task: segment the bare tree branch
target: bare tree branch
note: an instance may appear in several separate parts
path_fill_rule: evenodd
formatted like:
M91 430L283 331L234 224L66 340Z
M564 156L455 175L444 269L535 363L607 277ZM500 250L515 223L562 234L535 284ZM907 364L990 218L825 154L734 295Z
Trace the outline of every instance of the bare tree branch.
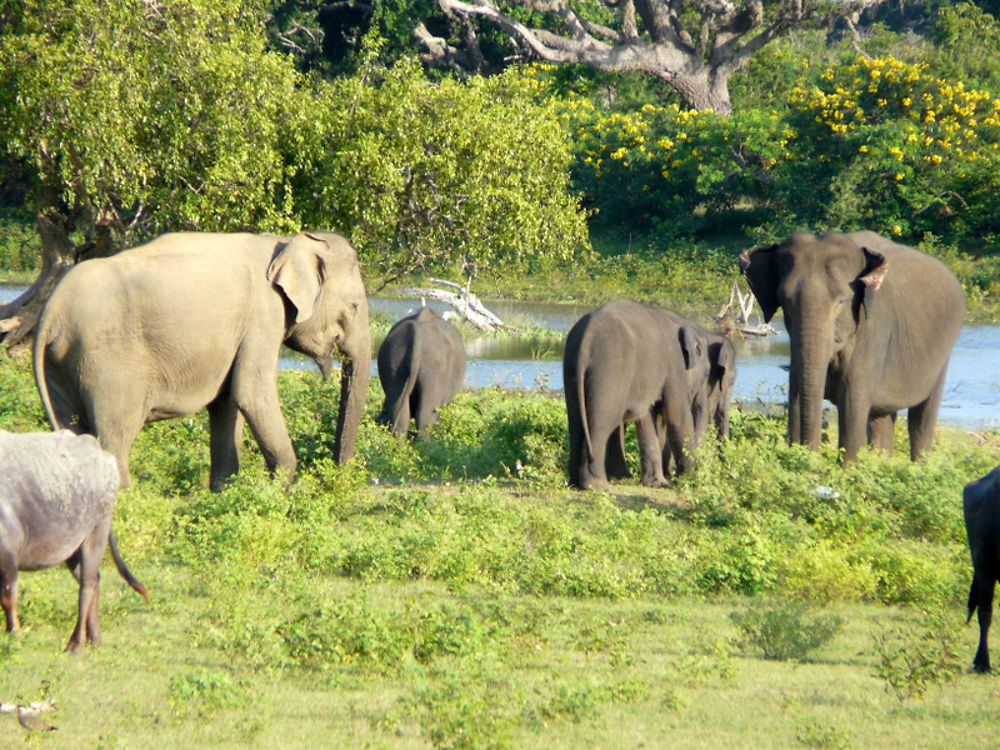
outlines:
M766 45L794 28L819 17L813 11L813 0L788 0L765 8L761 0L685 0L698 9L697 29L688 30L680 14L682 0L605 0L605 5L615 11L619 23L611 27L584 17L565 0L507 0L508 4L558 17L558 28L530 27L502 9L498 0L438 0L439 7L451 18L478 18L490 21L526 47L537 58L549 62L582 64L608 71L640 71L661 79L677 90L691 107L729 114L732 108L728 86L729 78ZM446 57L440 49L441 41L418 33L422 43L438 57ZM849 14L856 4L839 3L834 15ZM857 0L864 5L882 0Z

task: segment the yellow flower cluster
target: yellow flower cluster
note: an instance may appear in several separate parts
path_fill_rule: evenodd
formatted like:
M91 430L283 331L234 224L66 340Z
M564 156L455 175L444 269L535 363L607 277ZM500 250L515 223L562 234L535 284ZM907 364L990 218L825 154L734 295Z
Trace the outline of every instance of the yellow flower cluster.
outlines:
M952 82L926 75L924 65L904 63L891 57L860 59L853 64L826 70L820 78L822 86L811 90L793 89L791 105L810 117L812 121L836 135L871 138L857 149L875 159L882 155L890 162L904 162L916 167L921 165L936 166L949 159L996 162L995 150L1000 140L1000 101L983 91L966 89L961 82ZM904 171L890 173L897 182L907 178Z
M733 137L729 121L714 112L682 109L676 105L660 106L645 103L638 111L624 113L599 110L590 100L570 94L562 99L560 115L585 155L582 161L593 169L596 178L605 177L612 163L626 167L640 163L649 165L650 173L669 180L679 169L731 158L727 144ZM776 142L782 153L775 155L785 159L791 156L787 149L795 133L788 127L782 129ZM759 160L761 169L771 169L779 159L773 156ZM775 112L770 115L777 123L780 116Z

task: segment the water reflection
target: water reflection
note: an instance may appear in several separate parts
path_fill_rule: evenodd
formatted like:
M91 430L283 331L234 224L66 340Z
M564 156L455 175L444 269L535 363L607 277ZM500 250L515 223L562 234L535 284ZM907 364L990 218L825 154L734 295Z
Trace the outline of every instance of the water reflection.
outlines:
M488 306L508 324L550 330L550 336L543 333L500 338L483 336L465 341L469 359L464 385L468 387L495 386L530 389L545 388L557 390L563 388L561 360L566 332L578 318L592 308L576 305L509 302L491 302ZM941 422L967 427L1000 427L1000 327L991 325L966 325L962 330L951 356L940 415ZM789 341L779 317L773 322L780 332L775 336L739 340L736 345L738 373L734 395L738 401L781 405L787 398L787 373L779 367L789 362ZM420 300L370 298L370 309L396 320L417 309ZM311 361L287 351L280 364L285 369L317 369ZM25 287L0 285L0 303L14 299ZM428 304L443 313L451 307L429 299ZM376 374L375 362L371 373Z

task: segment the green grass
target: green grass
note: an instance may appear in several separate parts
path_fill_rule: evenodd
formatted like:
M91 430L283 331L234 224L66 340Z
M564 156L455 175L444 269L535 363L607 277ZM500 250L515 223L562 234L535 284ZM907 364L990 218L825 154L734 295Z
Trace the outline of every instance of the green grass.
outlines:
M103 602L105 642L76 658L59 653L71 623L72 580L62 569L25 576L27 600L52 602L47 618L33 613L23 634L5 638L1 673L7 700L29 701L48 696L61 710L50 717L59 732L34 742L48 747L386 747L695 747L989 747L995 728L993 713L982 694L995 694L994 678L965 675L927 690L922 699L900 702L875 673L874 634L893 625L913 628L918 616L901 608L841 603L831 607L845 622L842 632L805 662L772 661L742 649L728 615L741 601L651 597L617 600L512 595L423 581L377 584L321 579L309 586L311 595L333 609L341 602L359 602L353 629L376 633L391 630L386 624L419 622L422 615L450 611L442 639L451 650L417 651L411 643L391 662L353 654L307 666L291 664L256 667L219 644L215 597L205 595L210 584L184 567L137 561L135 571L155 588L152 604L146 605L107 573ZM280 614L287 586L261 580L253 604ZM0 717L0 745L33 745L12 717ZM276 613L268 625L281 630L288 618ZM325 621L315 627L336 632L344 624ZM963 631L970 648L973 634Z
M11 716L0 716L0 746L99 747L564 747L960 747L988 745L995 731L992 678L965 674L975 648L976 625L963 626L970 569L960 511L961 486L997 463L1000 435L944 430L926 461L909 463L902 429L894 458L867 452L847 467L838 466L832 433L819 454L785 444L782 419L736 409L729 442L702 446L694 474L656 491L625 480L607 493L580 493L565 488L565 414L558 395L487 390L460 393L425 442L401 442L366 418L354 463L340 468L330 461L338 385L304 373L281 373L282 403L300 462L299 479L288 488L268 477L249 437L241 476L222 494L207 492L207 433L203 415L146 426L132 452L133 488L121 494L114 523L124 558L153 594L147 605L105 564L102 608L105 642L75 658L61 653L75 620L75 585L64 568L21 575L22 634L0 637L0 701L54 700L58 732L29 737ZM26 361L0 366L0 427L21 430L44 428ZM381 399L376 380L367 405L371 418Z

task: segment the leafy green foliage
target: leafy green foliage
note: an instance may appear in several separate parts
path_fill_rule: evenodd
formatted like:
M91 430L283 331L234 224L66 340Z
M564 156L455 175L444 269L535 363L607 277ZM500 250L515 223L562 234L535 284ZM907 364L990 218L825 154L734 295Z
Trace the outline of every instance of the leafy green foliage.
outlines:
M188 672L176 675L171 680L168 690L171 700L178 711L196 711L200 716L221 708L241 707L247 703L248 696L244 693L244 689L228 672L203 669L195 672Z
M432 85L414 63L400 63L388 70L371 66L357 76L339 80L319 92L318 122L298 178L307 181L314 202L307 212L314 223L346 228L358 249L384 282L417 271L473 274L501 265L536 271L556 261L568 261L587 245L585 218L567 187L570 153L551 104L537 102L531 82L514 72L493 78L474 78L463 84L448 78Z
M742 646L761 649L766 659L802 661L811 652L827 643L836 635L842 624L841 618L822 614L809 615L800 603L788 602L772 606L751 606L742 611L732 611L730 618L743 635Z
M536 100L531 83L515 72L490 79L428 81L417 64L405 61L387 70L370 61L358 75L327 82L300 74L288 56L267 49L261 4L191 0L152 7L137 0L115 4L111 10L91 0L44 3L28 0L3 11L10 22L0 28L0 122L6 151L28 164L36 188L33 208L46 216L80 247L133 244L167 230L292 232L304 226L337 228L351 235L377 285L417 270L465 275L512 263L532 270L575 257L588 246L585 217L568 188L569 148L550 104ZM397 11L381 3L380 18Z
M7 211L0 208L0 271L21 275L31 272L37 272L39 268L39 255L37 247L37 236L30 220L22 211Z
M148 605L106 570L101 585L106 644L86 656L104 671L144 655L158 676L116 672L129 705L109 704L115 732L128 739L141 729L114 717L146 715L156 741L208 715L221 737L265 736L273 716L299 712L270 705L290 690L313 705L331 695L345 713L322 721L356 726L360 734L453 746L517 746L556 731L567 743L615 733L612 716L665 715L674 733L710 693L730 704L774 692L793 717L776 728L784 743L824 747L843 746L842 724L824 716L796 717L792 700L816 701L817 689L797 685L816 669L841 692L823 696L837 711L878 710L878 697L854 697L877 671L888 688L913 697L956 661L954 643L928 624L868 647L859 666L861 616L880 622L895 615L887 602L958 613L968 584L969 564L960 529L960 492L966 477L981 475L995 461L996 437L982 447L949 430L921 463L867 452L847 467L837 464L833 434L820 454L785 444L783 419L736 408L728 442L706 441L692 473L663 491L618 483L612 493L581 493L563 488L565 425L560 402L549 395L488 390L460 394L424 443L401 442L366 418L356 461L335 467L327 455L338 389L312 373L290 372L281 375L282 403L303 459L295 482L269 477L249 438L240 475L222 493L207 492L207 438L201 416L148 425L135 443L135 486L120 495L114 524L124 557L153 595ZM46 668L75 619L75 583L64 569L21 576L21 611L27 628L21 639L0 639L0 675L17 695L35 695L40 674L52 675L60 702L80 671ZM0 427L45 430L27 363L10 360L0 368ZM839 616L846 624L823 650L830 657L783 673L779 662L749 659L730 641L734 607L748 647L796 656ZM377 382L367 404L370 417L378 407ZM515 455L522 463L521 473L504 468ZM467 468L444 458L454 448ZM746 732L744 716L732 732Z
M265 52L258 4L193 0L154 6L137 1L107 4L73 0L55 3L30 1L10 4L0 46L0 78L3 82L0 110L8 150L32 163L36 180L56 193L67 215L91 240L97 226L112 228L119 241L156 234L167 228L226 230L256 226L285 231L293 225L284 149L294 147L303 125L306 99L294 70L286 57ZM36 206L40 210L53 210L54 204Z
M929 688L949 682L961 672L961 661L956 652L956 632L953 624L939 614L924 612L918 622L906 622L874 633L872 649L877 662L872 675L884 681L886 691L891 693L902 703L911 699L921 700Z

